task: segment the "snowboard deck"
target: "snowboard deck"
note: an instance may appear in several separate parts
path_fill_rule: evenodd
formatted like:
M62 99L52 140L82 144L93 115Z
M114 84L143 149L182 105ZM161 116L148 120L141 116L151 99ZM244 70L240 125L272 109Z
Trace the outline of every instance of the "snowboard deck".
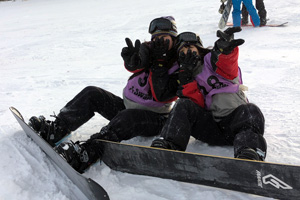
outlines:
M300 166L289 165L247 160L216 156L161 149L150 147L135 145L119 143L102 140L98 140L98 145L103 151L102 161L112 169L118 171L141 175L145 175L169 179L208 186L226 189L279 199L299 199L300 195Z
M23 117L19 111L15 108L14 107L10 107L10 109L16 119L26 134L38 145L67 176L79 189L89 200L109 200L109 197L106 191L97 183L93 180L85 177L72 168L60 155L56 153L54 149L41 137L25 122Z
M287 22L283 22L285 23L271 24L267 24L261 27L283 27L289 23ZM245 25L240 26L242 27L253 27L253 25L252 24L249 24ZM231 22L229 22L225 25L228 26L233 26L233 23Z
M232 8L232 0L228 0L224 10L222 14L221 18L218 24L218 27L221 29L225 28Z

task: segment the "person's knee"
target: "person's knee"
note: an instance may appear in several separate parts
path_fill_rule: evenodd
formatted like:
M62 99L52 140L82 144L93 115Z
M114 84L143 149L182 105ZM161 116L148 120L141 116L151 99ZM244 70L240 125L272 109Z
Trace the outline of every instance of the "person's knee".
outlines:
M264 129L265 121L264 116L259 107L254 104L250 103L245 105L249 106L248 107L250 116L253 121L254 125L257 125L262 130L265 130ZM264 133L262 132L264 131L260 132L258 133L262 134Z
M239 106L234 112L235 112L235 116L233 120L235 121L233 129L237 132L245 131L246 130L250 130L258 134L263 135L264 133L265 120L263 115L261 111L255 104L250 103Z
M177 101L175 105L175 107L176 107L183 108L181 107L188 109L186 108L193 107L198 104L195 103L191 100L187 98L182 98L178 100Z
M89 86L85 87L82 91L96 91L98 88L94 86Z
M84 88L80 93L85 95L90 96L96 93L99 93L99 88L94 86L88 86Z
M266 122L265 121L264 116L259 107L256 105L252 103L248 103L248 104L241 105L243 106L245 110L247 110L248 113L250 118L255 119L256 119L262 123Z

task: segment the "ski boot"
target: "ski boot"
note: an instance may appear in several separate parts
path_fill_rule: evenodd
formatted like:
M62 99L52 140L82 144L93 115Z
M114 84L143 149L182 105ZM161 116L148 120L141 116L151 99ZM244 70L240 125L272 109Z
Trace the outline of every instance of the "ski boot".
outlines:
M262 154L264 154L261 150L261 153L260 152L260 151L255 151L254 149L250 148L244 148L246 149L242 149L236 156L236 158L243 159L251 160L264 161L264 155L259 155Z
M29 119L29 124L34 130L38 132L41 137L45 140L52 146L54 147L59 141L67 135L69 135L71 131L70 131L60 118L56 116L53 116L57 119L54 121L46 120L44 116L40 116L38 117L34 116Z
M101 158L100 153L98 152L102 152L97 150L96 151L93 149L97 148L93 143L81 142L78 141L74 143L75 142L69 141L71 142L63 142L54 148L54 150L64 158L74 169L80 173L84 173L85 170L91 165Z

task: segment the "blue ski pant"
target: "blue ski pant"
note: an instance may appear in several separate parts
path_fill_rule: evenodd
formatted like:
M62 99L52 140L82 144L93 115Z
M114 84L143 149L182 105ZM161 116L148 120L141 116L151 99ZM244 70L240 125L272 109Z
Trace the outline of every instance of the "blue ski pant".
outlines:
M246 7L248 11L250 16L251 16L254 26L256 27L260 25L260 19L256 10L252 2L252 0L232 0L233 6L232 19L233 17L233 26L236 27L241 26L241 5L242 1L243 3Z

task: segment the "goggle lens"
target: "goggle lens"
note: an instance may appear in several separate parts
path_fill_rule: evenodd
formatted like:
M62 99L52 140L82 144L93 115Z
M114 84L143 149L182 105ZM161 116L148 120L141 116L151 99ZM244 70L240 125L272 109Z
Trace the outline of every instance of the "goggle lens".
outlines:
M195 43L200 42L197 35L195 33L189 32L185 32L178 35L178 43L183 43L181 42L190 43Z
M152 20L149 27L149 33L152 34L157 30L171 30L175 31L176 30L176 26L170 21L168 19L162 18L157 18L153 20Z

